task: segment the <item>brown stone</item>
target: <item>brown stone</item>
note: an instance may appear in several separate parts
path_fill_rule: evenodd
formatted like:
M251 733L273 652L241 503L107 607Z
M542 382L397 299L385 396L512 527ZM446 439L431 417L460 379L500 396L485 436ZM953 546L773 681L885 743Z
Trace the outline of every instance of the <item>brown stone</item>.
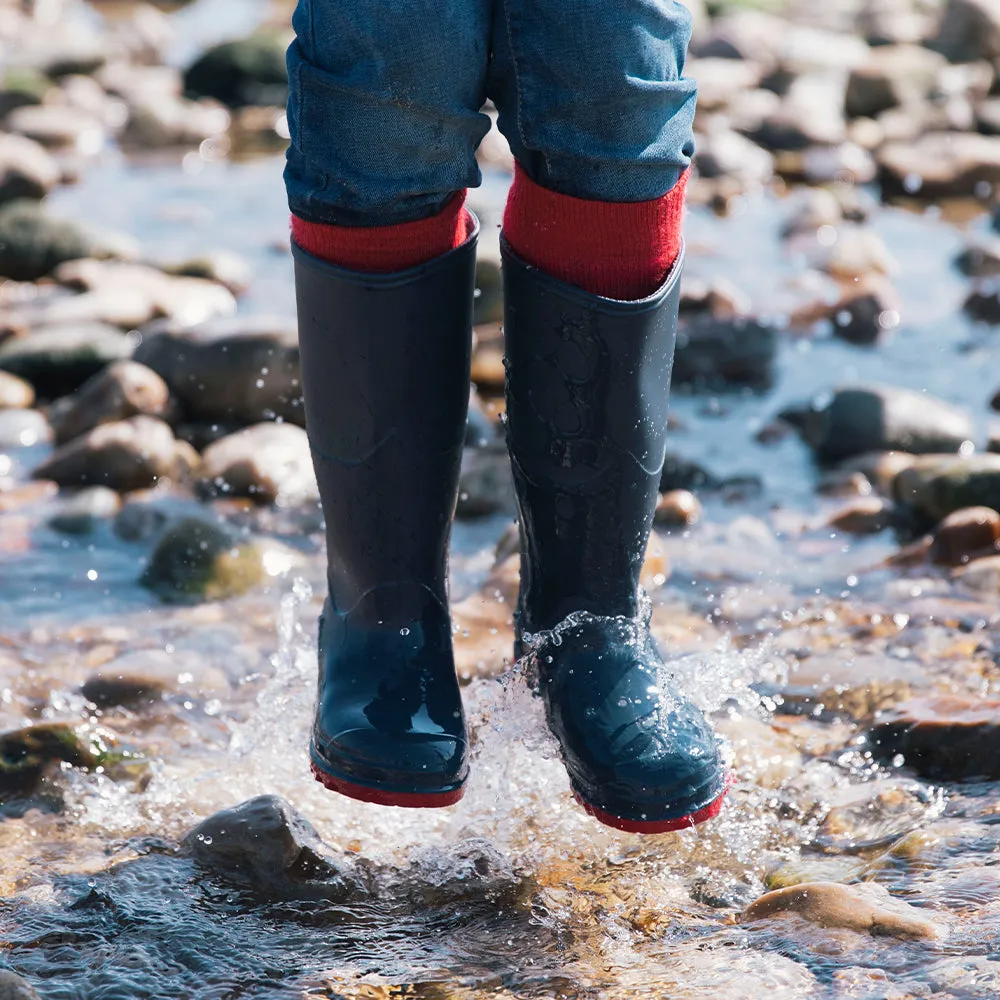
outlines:
M656 507L654 520L656 524L669 527L688 527L694 525L702 518L702 505L694 494L686 490L672 490L659 496Z
M971 699L954 696L914 699L886 712L877 724L869 730L868 745L878 759L889 760L901 754L905 764L923 777L943 781L974 779L996 780L1000 778L1000 699Z
M948 514L936 529L930 553L932 561L940 565L959 566L983 556L997 554L1000 537L1000 513L988 507L970 507Z
M874 534L882 531L891 524L893 517L893 507L881 497L860 497L843 507L829 518L827 525L834 530L850 534Z
M886 936L904 939L925 939L938 937L938 929L917 908L893 899L883 887L874 885L850 886L837 883L811 882L772 891L760 897L742 914L742 921L747 922L787 914L795 914L822 928L842 928L878 936Z

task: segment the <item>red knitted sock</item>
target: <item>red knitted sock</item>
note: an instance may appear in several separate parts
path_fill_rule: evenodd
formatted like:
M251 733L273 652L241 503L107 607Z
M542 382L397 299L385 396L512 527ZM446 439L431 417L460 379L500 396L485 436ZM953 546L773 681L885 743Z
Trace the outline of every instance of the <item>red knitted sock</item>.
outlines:
M558 193L537 185L517 163L503 219L504 236L522 259L553 277L597 295L620 300L637 300L654 293L662 284L680 250L684 194L688 176L687 170L672 190L659 199L628 204L587 200Z
M459 191L440 213L427 219L393 225L370 227L351 227L308 222L294 215L291 219L292 236L295 243L305 251L342 268L367 273L391 273L408 269L433 259L463 244L468 237L470 218L464 207L465 191Z

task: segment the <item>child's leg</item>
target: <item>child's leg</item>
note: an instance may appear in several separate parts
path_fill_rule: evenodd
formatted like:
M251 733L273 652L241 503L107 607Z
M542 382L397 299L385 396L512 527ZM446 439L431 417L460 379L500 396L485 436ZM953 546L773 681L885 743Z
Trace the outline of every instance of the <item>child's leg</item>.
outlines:
M683 180L692 150L693 84L680 78L689 31L688 11L671 0L583 0L568 7L562 0L500 0L492 91L518 164L503 226L508 435L522 530L522 582L517 619L519 635L543 633L535 657L550 726L560 742L575 794L595 816L621 829L652 833L693 825L718 813L725 786L718 750L709 723L673 684L653 638L637 590L666 447L667 403L676 329Z
M377 272L403 269L452 248L465 238L465 220L461 193L480 182L474 152L489 127L489 119L478 112L485 96L491 0L300 0L292 21L297 36L288 53L290 92L288 114L291 135L285 177L295 240L301 247L349 268ZM399 223L419 223L412 228L394 231Z
M289 52L291 146L286 175L293 225L301 366L307 425L327 527L329 594L321 624L319 690L310 750L315 776L330 788L367 801L410 806L444 806L460 798L466 776L468 743L452 652L446 565L451 517L455 507L468 401L476 222L463 210L463 188L479 180L473 152L489 121L480 114L489 32L488 0L302 0L293 21L299 36Z

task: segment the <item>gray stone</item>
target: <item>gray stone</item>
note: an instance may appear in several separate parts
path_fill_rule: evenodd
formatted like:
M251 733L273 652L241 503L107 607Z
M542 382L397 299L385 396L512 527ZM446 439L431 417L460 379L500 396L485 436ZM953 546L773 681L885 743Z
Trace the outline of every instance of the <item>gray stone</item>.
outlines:
M711 58L709 59L689 59L685 67L685 74L695 80L698 85L698 109L700 113L722 110L736 97L741 93L755 88L759 85L762 75L761 67L756 63L724 58Z
M0 410L9 408L22 409L30 408L35 400L35 393L33 387L26 381L6 371L0 370Z
M862 226L845 224L838 229L836 240L828 245L817 245L808 256L812 266L841 280L852 281L874 275L887 275L897 268L881 236L873 230Z
M109 365L85 383L71 395L59 399L50 410L50 420L54 430L56 441L61 444L100 425L141 415L170 419L171 405L167 384L154 372L145 366L131 360L122 360Z
M765 388L771 384L778 343L777 329L773 326L757 319L739 316L730 318L716 317L709 314L696 314L683 321L679 330L673 373L673 385L690 385L700 389L717 389L731 387Z
M0 369L21 377L33 385L40 396L51 399L72 392L110 363L129 357L134 349L134 342L118 330L105 324L88 323L70 326L37 329L26 337L9 339L0 346Z
M1000 278L1000 237L986 233L977 233L967 237L965 245L955 260L956 267L963 273L971 277L984 278L982 277Z
M283 507L318 500L318 489L313 468L308 437L302 428L294 424L269 422L257 424L216 441L204 451L196 487L202 495L248 497L259 503L273 503Z
M141 98L132 98L129 119L121 138L124 145L146 147L164 147L197 145L205 140L224 133L230 124L230 116L226 110L211 102L188 100L168 94L159 94Z
M981 59L993 60L1000 56L1000 2L996 0L948 0L936 34L929 42L930 46L955 63L972 62Z
M271 894L284 895L290 891L297 895L312 888L318 895L328 898L346 898L360 888L349 876L348 865L334 857L310 823L287 802L278 796L264 795L216 813L193 828L183 839L183 844L201 865L227 878Z
M266 577L260 549L255 545L241 541L231 530L221 524L195 518L186 518L169 528L157 544L139 583L168 603L189 604L227 599L242 594L263 582Z
M53 529L67 534L82 535L91 533L100 523L113 517L121 507L121 498L117 492L105 486L93 486L78 491L67 499L61 499L54 514L49 517L48 523Z
M252 279L252 269L248 261L239 255L227 250L215 250L194 258L162 266L165 273L177 276L203 279L223 285L236 296L246 291Z
M714 130L699 138L695 161L699 175L706 179L729 178L737 181L742 189L750 189L768 184L773 176L773 159L770 153L735 131L727 130Z
M828 405L821 409L813 409L805 419L798 422L805 438L822 459L841 459L869 452L895 450L920 454L939 452L957 452L963 443L975 437L975 428L967 414L927 394L892 386L860 386L836 389Z
M873 48L864 63L852 70L848 81L845 102L846 114L851 117L873 117L890 108L917 103L931 97L945 63L944 57L919 45L890 45Z
M8 970L0 970L0 1000L41 1000L41 998L28 981Z
M42 199L60 180L60 170L54 158L38 143L21 135L0 133L0 204L21 199Z
M992 325L1000 324L1000 278L992 278L977 282L967 296L963 304L963 309L972 319Z
M63 486L105 485L121 492L151 487L161 480L182 477L189 471L187 456L181 453L168 425L156 418L138 416L126 420L102 425L60 447L34 471L34 478L51 480Z
M52 431L44 415L37 410L9 408L0 410L0 448L30 447L50 442L52 438Z
M279 418L302 425L304 421L301 399L297 332L294 321L271 317L238 317L203 324L186 329L171 325L145 336L134 358L153 369L164 379L190 419L248 424Z
M783 97L776 111L763 120L758 127L747 132L748 137L767 149L778 151L787 150L802 150L815 145L833 146L844 142L847 136L844 109L845 83L834 75L812 75L797 78Z
M515 507L514 493L509 460L505 443L496 441L484 448L466 452L463 459L456 516L465 520L505 512L513 514Z
M282 32L260 32L246 38L213 47L196 60L184 73L184 90L193 96L214 98L233 109L249 105L284 106L287 100L287 75L285 55L289 38Z

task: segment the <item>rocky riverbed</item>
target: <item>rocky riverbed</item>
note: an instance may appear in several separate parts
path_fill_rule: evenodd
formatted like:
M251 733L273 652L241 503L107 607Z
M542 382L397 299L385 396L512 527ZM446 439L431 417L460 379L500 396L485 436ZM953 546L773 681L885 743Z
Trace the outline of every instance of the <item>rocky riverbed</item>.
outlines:
M1000 996L1000 366L1000 75L1000 12L991 0L890 0L697 5L690 69L702 88L670 450L645 576L656 631L678 675L725 735L736 782L720 820L691 832L640 839L597 826L575 805L537 704L511 656L510 612L517 585L511 490L499 426L503 379L496 235L511 162L495 131L481 150L484 184L470 199L483 220L473 404L452 563L456 645L475 742L474 777L459 807L431 813L379 809L330 795L310 778L304 751L314 685L315 620L322 598L321 520L302 422L286 211L281 181L287 6L228 0L167 3L0 2L0 998L375 998L740 997L967 1000Z

